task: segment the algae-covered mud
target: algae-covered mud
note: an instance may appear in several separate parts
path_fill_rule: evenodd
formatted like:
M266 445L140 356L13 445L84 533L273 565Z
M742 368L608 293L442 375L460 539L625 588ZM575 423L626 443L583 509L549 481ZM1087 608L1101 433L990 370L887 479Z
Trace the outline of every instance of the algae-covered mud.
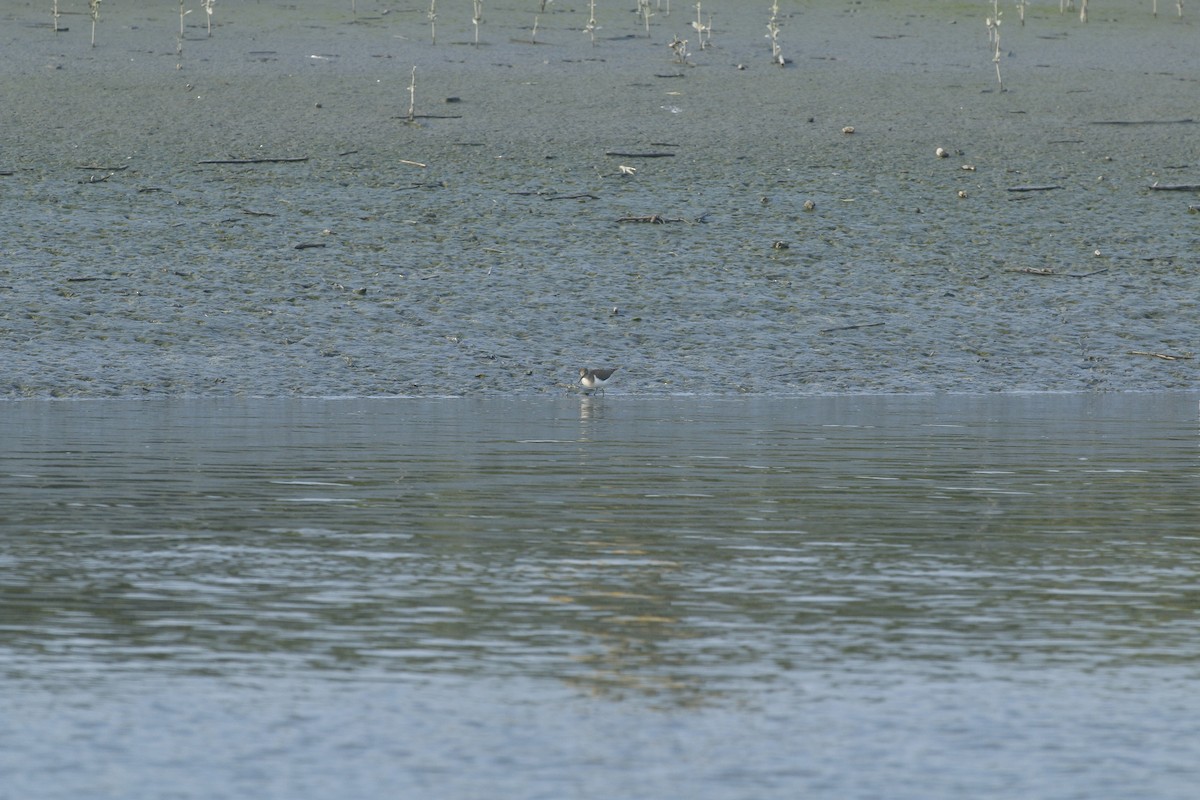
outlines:
M1200 181L1200 54L1194 13L1132 1L1093 6L1086 24L1048 4L1002 8L999 86L982 3L780 2L776 40L787 65L772 64L769 3L707 2L696 4L651 2L648 24L633 2L534 0L485 1L476 27L470 3L437 3L434 30L428 2L216 2L209 36L203 6L188 0L183 32L174 4L104 3L92 47L87 3L63 1L56 34L49 1L8 3L0 14L4 149L0 154L0 396L534 394L568 392L581 367L621 366L609 393L776 393L1179 389L1195 385L1200 215L1190 213Z

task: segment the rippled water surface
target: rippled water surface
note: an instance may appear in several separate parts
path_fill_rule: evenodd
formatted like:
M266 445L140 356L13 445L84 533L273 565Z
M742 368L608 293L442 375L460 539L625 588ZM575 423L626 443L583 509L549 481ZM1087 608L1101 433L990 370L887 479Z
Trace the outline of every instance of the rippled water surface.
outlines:
M14 402L0 406L0 675L1 797L602 797L1187 798L1194 792L1200 755L1200 475L1195 394L872 397L777 399L636 398L601 398Z

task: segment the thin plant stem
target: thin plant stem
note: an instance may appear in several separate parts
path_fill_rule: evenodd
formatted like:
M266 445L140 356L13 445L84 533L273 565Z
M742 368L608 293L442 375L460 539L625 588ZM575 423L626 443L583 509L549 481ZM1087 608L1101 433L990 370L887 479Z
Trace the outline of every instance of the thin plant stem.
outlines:
M589 20L584 30L589 34L592 46L595 47L595 32L598 27L595 16L595 0L589 0Z
M89 10L91 17L91 47L95 47L96 24L97 24L101 0L88 0Z
M702 15L702 6L701 2L697 2L695 6L697 14L696 19L691 26L696 30L701 50L705 50L711 41L712 29L712 17L709 13L707 25L703 20Z
M1004 89L1000 66L1001 56L1000 29L1002 13L999 9L999 0L992 0L993 7L992 16L986 18L986 25L988 29L989 40L993 51L992 59L1001 93Z
M180 0L179 6L180 18L180 24L179 33L177 41L177 69L182 69L182 61L184 34L184 20L186 15L191 13L191 10L185 10L184 5L184 0Z
M782 27L779 21L779 5L778 0L773 0L771 8L771 16L767 25L768 33L767 37L770 41L772 53L772 61L781 67L786 66L787 61L782 54L782 49L779 43L778 37Z
M410 100L408 109L407 120L411 125L415 120L415 78L417 67L414 65L411 72L410 83L408 90L410 96Z

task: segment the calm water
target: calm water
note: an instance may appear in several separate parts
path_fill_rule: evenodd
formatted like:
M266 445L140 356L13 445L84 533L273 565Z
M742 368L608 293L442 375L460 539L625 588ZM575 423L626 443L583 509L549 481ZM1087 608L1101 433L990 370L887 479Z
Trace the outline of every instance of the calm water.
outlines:
M646 797L741 798L1192 798L1200 775L1200 482L1197 395L1164 394L723 399L273 400L23 402L0 405L0 775L0 798Z

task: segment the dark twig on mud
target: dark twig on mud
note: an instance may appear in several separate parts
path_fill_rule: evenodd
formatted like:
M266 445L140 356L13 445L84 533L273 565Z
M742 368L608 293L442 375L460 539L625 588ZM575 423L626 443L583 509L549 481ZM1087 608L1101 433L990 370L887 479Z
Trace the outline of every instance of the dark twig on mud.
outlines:
M306 162L310 157L303 157L258 158L240 159L217 159L201 160L196 163L204 165L217 164L230 164L239 165L269 163L283 163Z
M545 197L544 200L549 201L561 200L582 199L598 200L600 198L595 195L587 193L581 193L583 194L564 195L558 196L560 195Z
M885 322L875 322L833 327L819 330L820 333L826 333L842 331L863 329L883 326Z
M1109 268L1104 268L1084 273L1061 273L1050 267L1041 268L1027 267L1022 267L1010 271L1037 276L1056 277L1084 278L1108 272Z
M1192 124L1196 120L1192 118L1185 118L1174 120L1106 120L1092 121L1091 124L1098 125L1132 126L1145 125L1178 124Z
M664 152L646 152L640 153L616 151L606 151L604 155L612 157L635 158L657 158L674 157L676 153Z
M325 248L327 244L321 243L301 243L294 246L294 249L299 250L311 249L320 248Z
M1033 192L1057 190L1064 188L1060 185L1024 185L1020 186L1010 187L1006 191L1013 192Z
M431 182L413 182L406 186L399 186L394 188L393 191L400 191L420 189L439 189L446 188L446 184L441 181L435 181Z
M1169 354L1145 351L1129 350L1127 354L1146 356L1168 361L1185 360L1191 360L1194 356L1190 354L1183 355Z
M629 216L616 219L617 223L642 223L659 224L685 222L702 224L707 223L707 218L711 212L705 212L691 220L684 218L669 218L658 214L654 214L639 216Z
M1200 192L1200 184L1162 184L1157 182L1147 187L1151 190L1164 191L1185 191Z
M856 371L858 367L826 367L822 368L817 368L800 371L791 371L773 374L771 379L793 379L806 375L822 373L839 373Z

